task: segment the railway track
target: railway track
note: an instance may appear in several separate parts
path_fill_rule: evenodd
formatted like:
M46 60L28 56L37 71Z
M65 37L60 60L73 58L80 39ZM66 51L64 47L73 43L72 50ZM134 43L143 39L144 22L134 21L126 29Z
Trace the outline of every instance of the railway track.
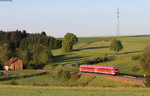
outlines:
M78 74L91 75L96 76L93 78L98 77L100 77L115 81L123 82L128 83L135 84L143 86L145 86L144 81L145 83L145 78L144 77L140 77L130 76L119 74L121 75L114 75L116 76L106 74L92 73L78 72ZM46 72L44 71L51 72L58 72L55 70L51 70L53 71L47 70L45 70L41 69L43 70L38 70L36 71L40 71L44 72L42 71Z
M92 75L105 78L110 80L123 82L135 84L145 86L144 84L145 80L144 78L140 78L132 76L126 76L118 75L114 76L110 75L101 74L89 73L79 72L79 74Z

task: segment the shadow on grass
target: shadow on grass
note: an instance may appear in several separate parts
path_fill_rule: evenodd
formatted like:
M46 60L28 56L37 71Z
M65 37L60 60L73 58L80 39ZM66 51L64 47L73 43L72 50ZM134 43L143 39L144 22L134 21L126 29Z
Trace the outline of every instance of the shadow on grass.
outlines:
M98 49L109 48L109 46L104 46L100 47L91 47L78 49L74 50L75 51L85 50L92 49Z
M19 79L30 78L38 76L40 76L48 74L50 72L42 72L40 73L27 75L17 76L12 76L8 77L0 78L0 82L5 81L16 79Z
M79 56L67 57L68 56L64 54L64 55L55 56L54 59L55 57L55 63L60 62L65 62L74 61L78 61L78 60L86 57Z
M124 76L129 76L137 78L144 78L144 76L142 75L128 74L126 73L120 73L117 75Z
M133 53L138 53L143 52L145 51L131 51L133 52L128 52L120 53L120 55Z

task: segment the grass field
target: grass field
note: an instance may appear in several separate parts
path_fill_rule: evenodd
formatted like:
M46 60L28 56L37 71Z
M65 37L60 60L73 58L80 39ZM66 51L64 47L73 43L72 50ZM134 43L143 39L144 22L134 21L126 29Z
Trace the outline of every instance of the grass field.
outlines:
M74 46L74 49L77 49L85 45L89 42L96 41L88 45L82 48L83 49L79 51L75 51L70 53L62 53L61 49L54 50L52 51L54 55L56 60L55 64L59 65L64 64L69 63L67 64L71 64L84 61L85 60L89 60L93 58L99 57L103 57L106 53L109 56L114 56L114 52L113 52L109 50L110 42L111 39L115 37L81 37L83 38L79 38L79 43ZM139 56L143 53L145 47L149 44L150 40L150 36L144 36L140 35L142 36L124 36L120 37L121 42L122 41L124 48L123 50L118 53L121 55L117 55L113 60L106 62L95 64L97 65L114 66L119 66L121 70L122 73L132 74L143 75L144 73L144 72L141 67L140 62L139 60L132 60L130 59L134 56L140 55ZM135 67L139 69L137 72L132 71L132 68ZM103 41L105 40L110 40L108 41ZM58 68L59 70L60 66Z
M1 86L0 89L1 96L12 96L11 92L12 94L13 92L13 96L21 96L19 95L24 96L149 96L150 92L150 89L148 88L121 88L121 87L117 89L115 88L99 88L83 87L85 88L81 87L41 87L19 86Z
M150 37L149 39L150 35L135 35L131 36L121 36L118 38L124 41L134 42L143 43L149 43L150 39ZM116 38L116 36L103 36L99 37L79 37L79 43L83 42L81 43L85 42L83 43L92 42L104 40L111 40L112 38Z
M53 72L43 73L42 71L30 70L25 70L21 71L10 71L7 76L1 76L0 79L0 96L13 96L9 93L13 93L13 95L14 96L149 96L150 92L150 89L145 87L127 82L117 81L101 77L102 76L83 75L75 81L71 79L67 81L62 80L56 76L57 72ZM143 52L145 47L149 44L150 40L150 36L146 36L121 36L120 39L122 41L124 48L123 50L119 52L119 55L114 55L114 52L113 52L109 50L110 40L115 37L83 37L79 38L79 43L77 43L74 47L74 49L83 48L80 50L67 53L63 53L61 49L53 50L52 51L53 54L55 58L54 66L47 65L45 68L50 70L54 68L55 68L55 70L63 69L62 68L67 70L74 71L72 70L78 71L78 67L67 66L69 65L74 64L76 64L83 61L92 59L98 57L102 57L106 55L106 53L108 57L113 57L110 61L98 63L94 65L116 66L119 66L122 74L123 73L135 75L142 75L145 73L142 69L140 64L140 60L132 60L132 57L136 56L140 56ZM133 70L134 67L138 68L138 70L134 71ZM65 64L69 64L66 66L62 66ZM67 86L71 86L72 87L67 87ZM91 42L90 44L88 43Z

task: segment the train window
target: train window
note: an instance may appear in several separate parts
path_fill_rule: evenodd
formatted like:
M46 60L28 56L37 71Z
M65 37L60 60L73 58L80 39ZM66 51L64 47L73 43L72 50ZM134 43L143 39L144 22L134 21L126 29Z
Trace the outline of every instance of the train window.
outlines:
M110 71L110 69L105 69L108 71Z
M115 67L115 71L118 71L120 69L116 68Z

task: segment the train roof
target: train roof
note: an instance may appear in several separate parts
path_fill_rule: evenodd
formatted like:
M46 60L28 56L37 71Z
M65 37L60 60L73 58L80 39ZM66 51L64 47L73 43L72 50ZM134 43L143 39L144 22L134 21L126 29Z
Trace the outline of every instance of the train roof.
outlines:
M79 66L90 67L103 68L119 68L116 66L104 66L92 65L81 65Z

